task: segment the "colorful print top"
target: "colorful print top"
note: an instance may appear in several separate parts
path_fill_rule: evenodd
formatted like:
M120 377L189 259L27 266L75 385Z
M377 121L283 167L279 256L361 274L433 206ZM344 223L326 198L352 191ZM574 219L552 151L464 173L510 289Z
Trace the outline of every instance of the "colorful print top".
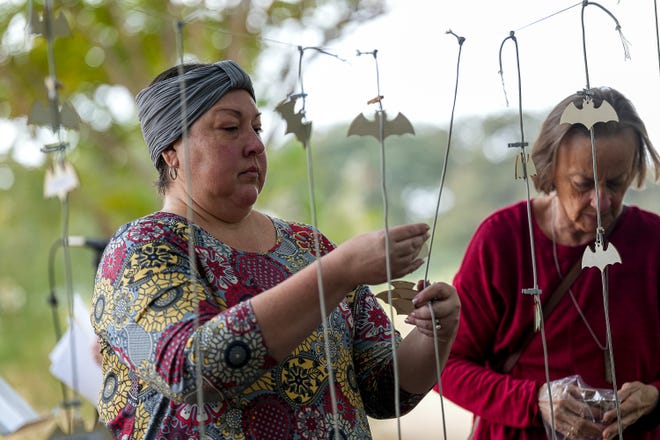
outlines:
M328 341L338 412L334 422L322 325L279 364L271 357L251 307L250 298L278 284L315 260L313 227L272 218L278 238L274 247L265 254L239 251L220 242L203 229L193 226L195 263L191 268L189 256L189 230L186 218L160 211L122 226L107 247L97 274L93 302L92 322L102 347L104 383L98 401L98 413L117 439L198 439L202 424L209 439L332 439L336 425L341 439L371 439L367 417L384 418L395 416L391 341L392 331L390 320L366 286L358 286L328 316ZM411 410L423 396L400 391L401 414ZM331 251L335 245L319 233L321 254ZM203 400L198 400L198 384L202 384ZM395 331L396 343L401 336Z

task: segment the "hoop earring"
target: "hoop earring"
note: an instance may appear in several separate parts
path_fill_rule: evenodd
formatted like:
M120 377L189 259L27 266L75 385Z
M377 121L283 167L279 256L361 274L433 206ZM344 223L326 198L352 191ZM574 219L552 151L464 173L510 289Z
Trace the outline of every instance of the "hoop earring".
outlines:
M170 167L172 166L168 167L168 174L169 178L173 181L177 179L178 175L178 168L172 167Z

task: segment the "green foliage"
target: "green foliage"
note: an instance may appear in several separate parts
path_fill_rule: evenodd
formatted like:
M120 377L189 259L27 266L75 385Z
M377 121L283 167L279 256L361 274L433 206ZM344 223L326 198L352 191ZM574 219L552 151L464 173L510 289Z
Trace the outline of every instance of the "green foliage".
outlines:
M36 102L47 108L48 98L44 81L51 73L57 77L58 102L74 104L82 120L75 135L62 137L71 142L65 157L76 169L81 186L69 194L66 206L57 199L43 199L44 170L61 157L46 157L44 168L26 167L12 160L27 138L40 143L39 130L34 127L20 133L8 150L0 151L0 170L4 179L14 180L6 189L0 189L0 335L0 374L19 390L38 411L46 412L58 406L62 399L61 387L48 371L48 354L55 344L54 320L48 302L51 290L48 280L49 250L67 228L67 234L91 237L109 237L121 224L159 208L161 201L154 188L155 172L147 154L135 116L112 114L102 92L108 86L122 86L132 95L148 84L157 73L179 62L179 47L183 48L185 60L214 61L220 59L234 59L251 72L267 48L265 36L282 26L316 32L318 45L329 43L352 24L372 18L384 12L380 2L361 0L251 2L246 0L221 2L185 1L140 0L99 2L66 0L54 3L53 17L64 16L71 32L65 35L57 34L52 43L53 63L50 71L48 42L43 36L27 34L26 25L30 16L40 17L44 10L44 1L0 2L0 28L2 35L0 56L0 122L11 122L20 128ZM70 248L73 281L68 287L64 275L64 259L60 250L52 261L55 280L52 290L60 301L54 315L64 322L71 292L79 293L89 303L94 277L94 252L83 248ZM286 65L270 85L279 89L278 100L293 86L295 65ZM288 207L298 207L305 194L304 166L299 162L291 169L300 170L300 194L291 192ZM319 11L329 7L335 12L320 18ZM180 24L182 44L178 45L176 29ZM304 215L291 208L291 217Z

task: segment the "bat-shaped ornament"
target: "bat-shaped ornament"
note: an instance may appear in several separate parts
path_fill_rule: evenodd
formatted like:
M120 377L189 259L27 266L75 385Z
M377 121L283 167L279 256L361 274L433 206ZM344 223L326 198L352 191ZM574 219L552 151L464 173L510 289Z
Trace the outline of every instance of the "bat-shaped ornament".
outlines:
M596 241L593 251L590 246L587 246L582 257L582 267L585 268L594 266L599 268L601 272L604 271L605 267L611 264L621 263L621 258L613 243L608 243L607 248L604 248L602 242Z
M48 125L53 123L52 119L51 108L45 108L38 100L34 105L28 117L28 124L39 125ZM70 103L65 103L60 106L59 110L60 124L71 129L78 129L80 120L76 111ZM55 126L54 130L58 128Z
M69 192L79 186L79 180L75 171L71 163L67 161L55 162L51 169L47 169L45 174L44 189L44 197L49 198L57 195L62 201Z
M402 135L407 133L414 134L414 129L411 123L404 115L399 112L393 120L388 120L385 111L380 111L375 113L375 118L373 121L369 120L361 113L353 120L348 130L347 135L372 136L381 141L391 135ZM383 125L383 136L381 140L381 122Z
M515 160L515 164L514 179L524 179L527 177L532 177L538 175L533 161L528 153L525 153L525 157L524 166L523 165L523 161L520 154L516 155Z
M71 31L66 18L63 14L58 13L52 20L50 24L50 34L55 37L63 37L71 35ZM30 26L33 34L37 34L46 37L48 36L46 21L44 17L40 17L35 14L32 14Z
M414 307L411 300L416 296L418 292L415 288L415 284L412 282L398 280L400 281L391 281L392 291L392 306L394 307L398 314L409 315L414 309ZM423 259L429 256L429 247L425 242L420 249L417 258ZM388 291L386 290L374 295L385 302L388 302Z
M311 135L311 122L303 122L304 114L302 110L295 112L295 100L303 95L297 94L299 95L291 95L286 99L276 106L275 110L281 115L286 122L287 126L284 134L293 133L296 137L303 145L305 147L307 146Z
M560 124L568 123L573 124L581 124L590 130L597 122L619 121L617 113L611 105L605 100L603 100L600 106L596 108L594 106L593 100L589 98L585 98L581 109L578 109L572 101L563 112L560 119Z
M410 314L414 309L414 307L411 300L419 293L414 288L415 284L407 281L391 281L392 288L392 305L397 312L397 314L406 315ZM375 296L385 302L388 302L388 290L377 293Z

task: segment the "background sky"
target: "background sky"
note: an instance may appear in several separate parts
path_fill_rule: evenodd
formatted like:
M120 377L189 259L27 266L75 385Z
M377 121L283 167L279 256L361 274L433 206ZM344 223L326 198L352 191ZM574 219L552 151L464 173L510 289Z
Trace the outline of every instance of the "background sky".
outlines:
M582 3L573 1L507 0L492 1L480 0L454 1L418 0L397 0L389 2L390 12L383 17L364 25L328 49L346 61L321 55L304 64L303 69L307 116L317 127L350 121L361 111L368 115L376 110L375 105L367 106L366 101L377 95L376 70L373 55L356 56L356 51L379 50L377 55L384 109L393 115L401 111L415 124L426 123L448 127L456 79L459 44L449 30L465 38L461 55L455 119L518 110L518 85L514 43L508 39L502 50L502 68L504 79L500 76L499 53L502 42L513 30L518 42L521 77L523 112L547 111L564 97L587 86L583 51L581 19ZM623 35L629 42L630 59L626 59L624 48L614 20L597 5L583 8L590 86L612 86L630 98L647 124L652 139L660 146L660 129L657 109L660 92L660 72L656 35L656 12L653 0L604 1L597 3L610 11L619 22ZM504 82L509 103L508 108L503 87ZM535 133L524 133L527 140Z

